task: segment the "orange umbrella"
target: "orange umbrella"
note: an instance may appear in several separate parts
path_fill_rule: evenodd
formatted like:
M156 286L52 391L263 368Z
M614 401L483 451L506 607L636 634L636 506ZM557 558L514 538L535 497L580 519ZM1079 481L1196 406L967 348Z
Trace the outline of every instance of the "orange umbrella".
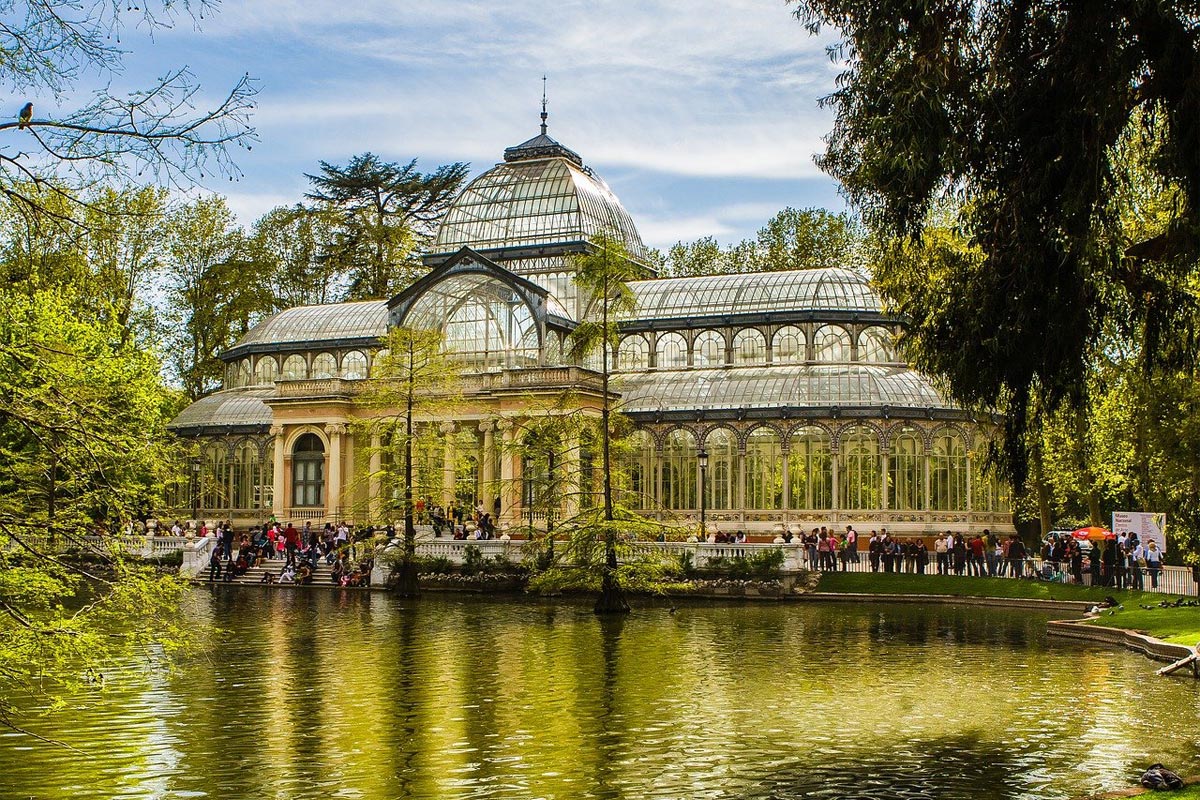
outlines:
M1104 540L1113 540L1117 538L1113 532L1101 527L1093 526L1078 529L1072 532L1072 536L1077 539L1097 541Z

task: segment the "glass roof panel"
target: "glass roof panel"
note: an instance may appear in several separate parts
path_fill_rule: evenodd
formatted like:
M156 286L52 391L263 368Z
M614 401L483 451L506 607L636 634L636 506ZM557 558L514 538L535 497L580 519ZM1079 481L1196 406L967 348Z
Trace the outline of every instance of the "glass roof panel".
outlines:
M634 257L645 261L649 254L629 215L603 180L589 170L580 168L564 157L500 163L477 178L460 194L442 222L434 249L441 252L452 252L464 246L486 249L586 240L603 229L613 229L619 234Z
M941 396L925 377L907 367L858 364L840 365L797 365L727 369L662 370L650 372L626 373L614 378L616 390L622 393L622 410L631 412L714 409L797 407L856 406L880 406L953 409L958 407Z
M631 286L637 298L635 317L645 319L691 317L699 315L749 313L782 310L836 310L880 312L881 305L866 276L857 271L844 268L823 268L807 270L658 279L633 282Z
M272 411L262 400L274 394L274 386L261 389L219 391L195 401L187 407L168 424L170 429L195 429L208 427L251 426L269 426L272 422Z
M364 301L346 303L296 307L275 314L254 327L236 343L235 348L251 345L262 345L292 343L305 345L330 340L364 338L382 338L386 335L387 311L386 301Z

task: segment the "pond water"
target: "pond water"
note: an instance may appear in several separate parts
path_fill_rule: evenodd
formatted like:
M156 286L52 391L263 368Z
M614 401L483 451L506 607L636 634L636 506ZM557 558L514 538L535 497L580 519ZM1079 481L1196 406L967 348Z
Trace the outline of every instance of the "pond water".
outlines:
M584 604L432 596L412 603L381 594L219 588L197 591L197 619L225 629L215 652L173 670L132 668L112 677L108 690L78 697L69 709L32 726L83 751L50 747L13 733L0 737L0 797L5 798L699 798L1054 798L1126 786L1153 760L1187 773L1200 771L1200 681L1158 679L1154 663L1129 653L1047 638L1042 614L979 608L832 604L680 605L638 609L625 620L598 620Z

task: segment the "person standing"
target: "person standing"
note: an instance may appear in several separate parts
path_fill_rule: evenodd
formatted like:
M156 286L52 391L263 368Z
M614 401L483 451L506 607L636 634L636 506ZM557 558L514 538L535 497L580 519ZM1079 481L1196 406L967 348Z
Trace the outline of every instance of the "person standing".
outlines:
M225 560L232 560L233 556L233 547L235 535L234 529L231 521L225 521L222 533L222 547Z
M1147 563L1145 559L1145 548L1134 539L1130 538L1127 559L1127 568L1130 581L1130 588L1139 591L1144 589L1142 566Z
M870 540L869 538L868 552L871 572L878 572L880 565L880 557L882 549L882 544L877 531L872 530Z
M851 525L847 525L846 529L845 548L850 563L856 564L860 563L857 542L858 535L856 531Z
M294 569L296 565L296 555L299 545L299 531L289 522L284 532L285 549L286 555L285 567L289 566Z
M1144 550L1144 556L1146 564L1146 568L1149 575L1152 589L1158 589L1158 579L1162 566L1162 553L1158 548L1156 541L1152 538L1148 538Z
M981 535L977 534L970 540L971 573L977 577L983 577L985 574L985 544Z
M1010 535L1007 555L1014 578L1019 579L1024 576L1024 566L1026 554L1026 549L1024 544L1017 534L1015 533Z

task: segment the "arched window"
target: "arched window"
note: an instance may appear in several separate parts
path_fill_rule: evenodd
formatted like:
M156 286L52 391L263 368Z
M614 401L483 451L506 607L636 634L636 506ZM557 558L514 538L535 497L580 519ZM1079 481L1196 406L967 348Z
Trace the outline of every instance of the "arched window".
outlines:
M313 359L310 372L310 377L317 379L324 379L336 377L337 372L337 363L333 353L321 352L316 355Z
M894 336L888 329L881 326L873 326L865 329L859 335L857 359L862 362L889 363L896 361L894 346Z
M772 364L790 364L803 363L806 358L806 340L802 330L795 326L783 326L774 334L772 349Z
M795 510L828 510L832 508L832 461L829 434L822 428L815 426L807 426L798 429L792 434L789 451L790 507Z
M639 510L654 508L654 462L655 450L653 437L646 430L635 430L619 451L627 482L622 493L627 507Z
M443 347L454 354L457 361L480 370L535 366L540 363L543 343L540 330L528 297L523 291L496 275L477 272L466 272L448 276L430 285L411 302L400 323L408 328L443 331ZM569 313L553 298L551 309L562 315Z
M232 465L232 507L236 509L257 509L255 503L259 495L258 489L260 478L260 462L258 445L249 440L243 440L235 447Z
M986 444L973 451L971 458L971 510L978 512L1010 512L1010 490L1007 484L999 478L997 468L986 468Z
M697 450L695 437L689 431L677 429L668 433L663 452L663 508L677 510L689 510L697 508Z
M864 426L848 428L840 439L839 466L839 508L850 510L873 510L881 508L881 457L877 436L873 430Z
M735 491L737 471L737 442L733 432L725 428L719 428L710 432L705 439L705 450L708 455L708 465L705 478L706 484L705 491L707 508L726 510L736 508L736 500Z
M914 428L906 426L893 438L889 459L889 508L895 510L921 510L925 508L923 501L924 475L923 465L924 457L924 446L918 431Z
M283 365L282 376L282 380L301 380L307 378L307 366L303 356L298 354L293 354L286 358Z
M967 511L967 479L968 471L966 446L961 436L952 431L942 430L934 439L930 468L931 476L932 509L940 511Z
M658 336L656 351L656 363L658 369L682 369L687 367L687 349L686 342L683 336L676 332L670 332Z
M324 446L317 434L307 433L299 437L293 448L293 505L297 507L321 507L324 503L325 472L324 467Z
M228 446L222 442L213 442L204 447L202 459L202 470L200 478L199 498L200 508L213 511L228 509L231 500L229 454Z
M241 360L238 364L236 385L239 387L251 386L252 377L251 362L249 358Z
M362 351L354 350L343 355L342 360L342 377L346 379L355 380L361 380L367 378L367 360L366 356Z
M745 509L750 510L766 510L783 508L783 485L781 440L777 432L769 427L763 426L752 430L747 440L746 453L746 486Z
M628 371L643 370L647 368L648 362L649 347L645 337L640 334L634 334L624 337L621 341L619 347L617 369Z
M696 335L693 346L693 365L699 368L703 367L712 368L724 366L725 362L725 337L715 330L705 330Z
M260 356L255 366L255 381L256 385L270 385L274 383L278 375L278 361L272 356Z
M849 362L851 357L850 335L844 328L834 325L824 325L814 333L813 341L814 349L814 359L819 362L836 363Z
M738 331L733 342L734 364L742 366L766 364L766 342L765 337L759 329L749 328Z

